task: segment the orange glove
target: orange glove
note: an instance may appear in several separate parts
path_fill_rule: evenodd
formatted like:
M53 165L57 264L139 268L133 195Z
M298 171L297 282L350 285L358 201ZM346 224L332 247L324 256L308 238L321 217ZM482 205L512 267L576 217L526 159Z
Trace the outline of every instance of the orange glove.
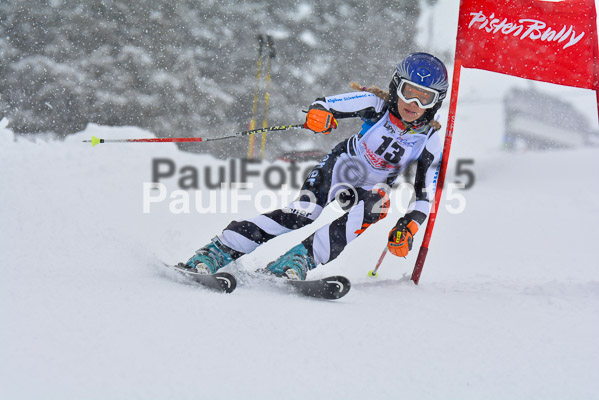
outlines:
M388 250L393 254L400 257L406 257L412 248L413 239L413 235L415 235L419 228L418 224L414 221L410 221L408 224L402 217L400 219L394 228L390 231L388 241Z
M326 134L330 133L332 129L337 128L337 122L330 111L327 110L318 105L313 108L309 109L304 127L311 130L316 133L321 133Z

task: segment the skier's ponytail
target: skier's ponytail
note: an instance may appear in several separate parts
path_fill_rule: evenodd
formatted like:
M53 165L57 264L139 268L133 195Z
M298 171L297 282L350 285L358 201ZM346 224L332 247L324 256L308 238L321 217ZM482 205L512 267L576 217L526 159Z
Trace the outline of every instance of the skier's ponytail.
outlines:
M373 94L387 102L389 101L389 93L381 89L376 86L367 87L359 85L357 82L350 82L349 84L350 88L356 90L369 92Z

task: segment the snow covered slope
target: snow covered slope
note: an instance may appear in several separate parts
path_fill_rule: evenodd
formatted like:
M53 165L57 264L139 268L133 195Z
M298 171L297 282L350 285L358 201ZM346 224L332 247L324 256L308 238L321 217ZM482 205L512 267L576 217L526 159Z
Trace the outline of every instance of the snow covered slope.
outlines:
M143 183L151 181L152 159L166 158L181 167L230 166L209 157L181 153L171 144L134 144L89 146L80 140L91 137L143 137L151 134L134 129L91 126L63 142L16 140L8 129L0 130L1 243L0 287L0 397L14 399L235 399L364 399L482 399L596 399L599 392L598 345L599 275L595 254L599 213L597 181L598 151L505 154L497 151L470 149L477 181L471 190L460 192L467 203L462 213L452 214L445 209L459 205L457 199L443 203L420 286L400 280L412 270L415 253L406 260L387 256L376 279L366 277L384 246L386 234L398 215L401 201L395 203L393 214L358 238L337 261L311 272L313 277L337 273L347 275L355 285L348 296L337 302L314 301L258 286L241 285L233 295L221 295L182 283L156 266L156 260L183 261L233 219L255 215L252 202L243 202L238 213L173 214L170 201L150 204L150 213L143 213ZM275 239L229 270L253 270L283 252L323 221L305 230ZM178 189L178 176L163 181L169 194ZM473 133L467 120L457 121L464 138ZM456 133L456 155L467 147ZM255 189L243 193L256 194L264 185L258 177ZM323 219L336 217L330 209Z

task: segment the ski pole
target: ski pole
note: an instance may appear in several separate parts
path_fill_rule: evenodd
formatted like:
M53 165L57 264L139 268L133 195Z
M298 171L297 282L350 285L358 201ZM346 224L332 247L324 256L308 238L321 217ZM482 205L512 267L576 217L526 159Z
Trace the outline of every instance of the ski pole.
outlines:
M377 272L382 262L386 255L388 250L387 247L387 245L381 254L377 263L374 269L368 272L368 276L374 277L377 276Z
M263 55L264 37L262 34L257 35L258 45L258 57L257 62L256 83L253 100L252 111L252 118L250 122L250 130L254 130L256 126L256 119L257 109L259 98L259 87L261 78L262 62ZM254 148L254 136L250 136L248 146L248 159L253 158Z
M157 138L124 139L103 139L92 136L92 140L83 140L83 142L92 143L92 147L102 143L138 143L142 142L153 143L162 143L167 142L171 143L176 142L208 142L243 137L258 133L281 131L300 129L306 129L302 123L297 125L285 125L262 128L239 132L227 136L210 138L196 137Z
M269 108L269 104L270 96L269 91L271 79L271 68L272 60L275 56L274 42L271 36L267 34L267 47L269 52L266 70L266 80L264 102L264 111L262 124L263 128L267 126L267 117ZM262 133L260 152L260 159L263 160L265 153L266 139L267 137L266 132Z

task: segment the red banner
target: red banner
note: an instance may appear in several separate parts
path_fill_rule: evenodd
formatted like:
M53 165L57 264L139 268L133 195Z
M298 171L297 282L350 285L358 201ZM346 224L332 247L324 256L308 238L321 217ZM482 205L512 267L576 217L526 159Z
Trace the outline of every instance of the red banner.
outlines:
M597 54L597 27L594 0L461 0L456 51L456 59L460 59L464 67L477 68L516 76L529 79L588 89L599 90L599 54Z
M596 13L594 0L461 0L449 115L441 166L439 172L435 197L423 240L412 275L412 280L418 284L426 257L442 193L453 133L456 110L461 67L482 69L539 81L595 90L599 108L599 53L597 39Z

